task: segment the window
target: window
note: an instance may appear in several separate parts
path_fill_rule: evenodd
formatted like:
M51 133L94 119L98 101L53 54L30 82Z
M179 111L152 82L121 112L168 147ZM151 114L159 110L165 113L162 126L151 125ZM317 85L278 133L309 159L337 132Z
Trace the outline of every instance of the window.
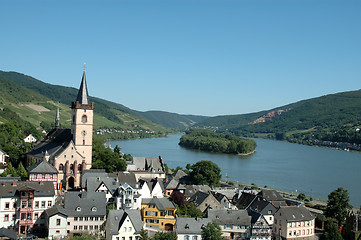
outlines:
M67 225L70 226L70 222L67 222Z
M35 208L39 208L39 201L36 201L35 204Z
M96 230L98 230L98 225L95 225L94 228Z
M132 236L131 237L130 235L129 240L132 240Z
M12 220L16 220L16 214L13 214L12 216Z
M37 213L35 213L34 216L34 220L37 220L39 218L39 214Z
M303 230L302 233L302 235L305 235L305 230Z
M125 240L125 237L122 237L122 240Z
M91 211L95 212L96 210L97 212L97 208L96 207L92 207Z
M292 231L289 231L289 236L292 236Z
M197 240L199 238L197 236L193 236L192 239L193 240Z
M84 221L88 221L90 219L88 217L84 217Z
M125 226L123 229L123 232L126 232L127 230L127 228Z
M95 217L94 220L97 221L99 220L99 217Z
M10 208L10 204L11 203L7 202L5 204L5 209L9 209Z
M61 225L61 219L56 219L56 225L59 226Z
M88 226L86 224L84 227L84 230L88 230Z
M83 230L83 226L79 226L79 230Z
M76 211L81 211L81 208L78 206L76 209Z
M104 221L104 217L100 217L100 221Z
M44 208L45 208L45 203L47 202L43 201L41 203L41 207Z
M21 220L26 220L26 215L27 214L23 213L21 215Z
M166 211L161 211L160 214L160 216L165 216L166 215Z
M149 204L149 208L155 208L155 205L153 204Z
M64 165L63 164L59 164L59 171L63 171L64 169ZM64 155L64 159L66 156L67 155Z
M92 221L94 220L94 217L90 217L89 220Z
M184 238L184 240L189 240L189 236L187 235L185 235Z
M9 221L9 215L7 213L4 217L4 221Z
M27 206L27 201L22 201L22 207L20 208L26 208Z
M93 226L91 224L89 227L89 230L93 230Z
M129 227L128 230L129 232L132 231L132 227Z
M48 201L48 207L51 207L52 205L52 201Z
M74 230L77 230L78 228L78 226L74 225Z
M78 221L78 217L74 217L74 221Z
M87 121L87 117L88 116L84 115L82 117L82 123L86 123Z
M58 230L55 232L58 234L60 234L60 231Z
M168 215L173 216L174 213L173 210L168 210Z
M83 217L79 217L79 221L83 221Z
M116 237L116 240L119 240L119 237Z

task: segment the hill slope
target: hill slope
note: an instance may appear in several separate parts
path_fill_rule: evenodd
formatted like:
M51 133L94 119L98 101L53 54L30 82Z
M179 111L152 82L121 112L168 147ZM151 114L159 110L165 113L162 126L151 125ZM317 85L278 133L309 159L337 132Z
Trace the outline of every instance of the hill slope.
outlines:
M266 111L256 113L228 116L220 116L207 119L195 125L196 127L203 128L209 127L216 128L222 132L231 132L239 135L251 137L260 137L273 138L295 142L305 143L316 139L322 141L341 141L355 143L361 142L361 135L357 141L358 132L356 129L361 127L361 90L327 95L311 99L305 100Z
M173 113L162 111L151 111L141 112L137 111L137 114L141 115L141 116L150 120L163 126L181 131L183 131L192 126L196 123L205 119L209 117L193 115L184 115Z
M46 125L53 124L55 116L55 111L59 102L61 122L63 127L70 127L71 114L70 103L76 99L78 89L48 84L26 75L14 72L8 72L0 71L0 86L4 94L0 99L0 108L7 107L18 114L25 120L38 127L42 121ZM136 114L130 109L120 104L115 103L98 98L90 97L90 101L95 103L94 125L94 129L101 128L122 128L131 129L136 125L139 130L139 127L156 132L168 133L172 131ZM6 119L0 117L0 121L6 121Z

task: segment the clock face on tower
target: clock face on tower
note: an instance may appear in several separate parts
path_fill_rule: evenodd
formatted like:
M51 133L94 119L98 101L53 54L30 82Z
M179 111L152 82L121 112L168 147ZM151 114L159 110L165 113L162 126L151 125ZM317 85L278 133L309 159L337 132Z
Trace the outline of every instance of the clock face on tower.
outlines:
M85 130L84 129L81 133L83 137L84 136L87 134Z

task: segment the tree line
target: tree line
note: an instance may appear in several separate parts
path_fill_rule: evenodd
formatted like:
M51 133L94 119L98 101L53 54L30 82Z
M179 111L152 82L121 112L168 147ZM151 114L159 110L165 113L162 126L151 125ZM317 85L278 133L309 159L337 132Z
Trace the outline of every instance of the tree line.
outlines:
M192 129L187 131L185 135L182 136L180 140L179 145L184 147L210 152L220 153L241 154L246 154L250 153L254 151L256 147L256 142L251 139L246 139L237 137L231 134L222 134L216 133L210 130Z

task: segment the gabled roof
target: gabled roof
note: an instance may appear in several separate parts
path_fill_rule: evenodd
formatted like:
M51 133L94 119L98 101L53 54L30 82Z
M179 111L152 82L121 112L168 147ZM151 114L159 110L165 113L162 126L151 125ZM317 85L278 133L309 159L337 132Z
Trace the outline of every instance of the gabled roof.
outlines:
M158 157L133 157L133 158L132 162L127 163L127 170L132 171L145 171L157 173L164 173L164 166L162 158L160 156Z
M30 167L29 166L28 172L31 173L58 173L57 169L45 160L44 160L35 164Z
M238 209L247 209L255 199L257 196L253 194L245 192L242 193L242 194L236 202L236 204L235 204Z
M4 228L0 228L0 238L4 237L8 238L12 240L14 240L18 239L18 236L16 232L15 231L2 227Z
M30 189L34 190L34 196L38 197L43 196L54 196L55 194L53 182L40 182L20 181L16 181L14 186L14 182L4 181L0 181L0 198L3 197L12 197L16 195L19 190Z
M275 214L280 216L288 222L305 221L309 221L315 219L315 215L314 217L311 212L304 207L302 206L289 206L285 207L281 206Z
M208 192L212 190L211 189L208 185L186 185L185 188L185 193L184 193L186 197L187 198L193 196L196 192L200 191L204 192Z
M46 215L50 217L54 215L59 213L63 215L68 216L67 212L66 211L62 206L58 205L54 205L54 206L46 210L45 211Z
M119 233L119 230L128 216L137 234L141 231L142 227L142 221L140 211L135 209L129 209L127 210L110 210L108 214L107 221L107 223L106 223L111 235L115 235Z
M142 204L147 204L147 205L151 204L155 204L159 210L164 211L168 209L175 209L176 207L174 203L166 198L143 198L142 200Z
M69 216L106 216L106 203L105 192L66 192L65 195L64 207Z
M86 81L85 71L84 70L81 83L76 100L77 101L81 104L89 104L88 99L88 93Z
M210 197L210 193L206 193L201 191L196 192L193 196L190 197L189 202L191 202L195 204L195 206L198 206L204 202L208 197L209 195Z
M219 224L224 224L243 225L250 225L251 223L251 216L249 216L246 210L240 210L220 209L209 209L208 212L208 218L212 220L212 221L216 221Z
M272 216L276 211L278 209L271 203L267 201L260 196L257 196L247 209L258 213L259 213L263 215L267 215L269 210L270 211Z
M208 218L187 218L177 217L176 223L175 230L177 234L195 234L200 235L203 228L207 226L208 223L212 222L212 220Z
M270 202L275 201L284 201L284 198L275 190L269 190L265 189L258 193L259 196L261 196L265 199Z

